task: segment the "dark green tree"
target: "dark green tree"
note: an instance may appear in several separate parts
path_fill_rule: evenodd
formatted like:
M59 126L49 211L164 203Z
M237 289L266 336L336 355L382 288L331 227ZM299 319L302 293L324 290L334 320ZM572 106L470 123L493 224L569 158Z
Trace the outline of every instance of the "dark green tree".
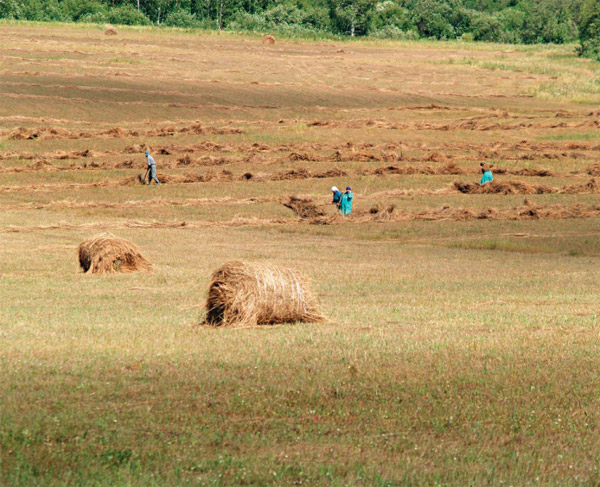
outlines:
M579 22L578 22L581 47L580 54L600 61L600 0L587 0L582 6L579 16Z
M352 37L359 35L366 35L369 31L371 17L374 13L375 9L375 0L329 0L329 8L332 25L334 29L337 33L348 35Z

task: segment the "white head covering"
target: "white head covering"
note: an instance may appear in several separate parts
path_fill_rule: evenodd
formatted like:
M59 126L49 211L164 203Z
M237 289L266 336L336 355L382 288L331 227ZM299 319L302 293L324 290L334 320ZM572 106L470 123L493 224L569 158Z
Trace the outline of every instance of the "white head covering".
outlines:
M331 189L332 192L336 192L340 190L335 186L334 185Z

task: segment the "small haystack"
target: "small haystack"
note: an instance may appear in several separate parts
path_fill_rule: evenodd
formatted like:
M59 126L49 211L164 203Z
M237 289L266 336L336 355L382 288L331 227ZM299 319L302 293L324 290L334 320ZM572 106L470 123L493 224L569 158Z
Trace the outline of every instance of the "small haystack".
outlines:
M124 239L122 239L108 233L103 233L81 243L78 248L79 261L80 265L84 272L99 273L131 272L138 271L147 271L151 270L151 264L142 255L139 248L134 244Z
M105 35L110 36L118 35L116 34L119 32L117 32L116 28L110 25L107 25L105 28Z
M283 205L288 208L292 209L300 218L313 218L325 216L326 212L314 203L312 198L292 195L288 199Z
M263 44L273 45L276 41L274 36L270 35L265 35L263 38Z
M318 309L317 299L310 291L306 280L294 270L273 265L258 264L239 261L234 261L225 264L212 273L207 302L207 315L205 324L213 326L229 326L242 327L258 325L303 322L320 322L326 320Z

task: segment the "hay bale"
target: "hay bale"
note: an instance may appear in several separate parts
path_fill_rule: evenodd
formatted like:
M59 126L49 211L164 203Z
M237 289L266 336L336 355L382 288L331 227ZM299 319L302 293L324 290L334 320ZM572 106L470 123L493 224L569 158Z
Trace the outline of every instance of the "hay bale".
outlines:
M265 35L263 38L263 44L273 45L276 41L274 36L270 35Z
M105 28L105 35L110 36L118 35L117 34L117 30L113 26L107 25Z
M207 312L205 324L213 326L233 326L237 327L298 322L320 322L326 320L318 309L317 298L309 291L307 280L294 270L273 265L259 264L237 261L232 261L215 270L211 278L206 306Z
M139 248L131 242L114 236L108 233L103 233L81 243L78 248L79 263L84 272L99 273L131 272L138 271L147 271L151 270L151 264L143 257Z

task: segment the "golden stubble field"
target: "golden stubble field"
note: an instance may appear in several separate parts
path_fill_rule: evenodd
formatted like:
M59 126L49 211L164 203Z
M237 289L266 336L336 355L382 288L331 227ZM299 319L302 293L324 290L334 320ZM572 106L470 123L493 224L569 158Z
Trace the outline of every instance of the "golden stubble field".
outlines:
M111 38L95 27L3 23L0 38L0 485L17 485L598 485L600 379L598 305L600 208L599 65L574 57L572 47L523 47L459 43L279 42L267 47L256 37L128 29ZM231 259L291 265L311 278L329 323L218 330L199 328L211 270ZM99 276L80 273L75 252L79 242L104 230L134 241L154 265L152 273ZM328 190L333 184L353 187L356 205L350 218L336 217ZM499 193L467 194L479 177L479 162L494 163ZM156 158L161 187L141 186L135 178L144 172L146 147ZM313 199L319 214L300 215L285 206L291 195Z

